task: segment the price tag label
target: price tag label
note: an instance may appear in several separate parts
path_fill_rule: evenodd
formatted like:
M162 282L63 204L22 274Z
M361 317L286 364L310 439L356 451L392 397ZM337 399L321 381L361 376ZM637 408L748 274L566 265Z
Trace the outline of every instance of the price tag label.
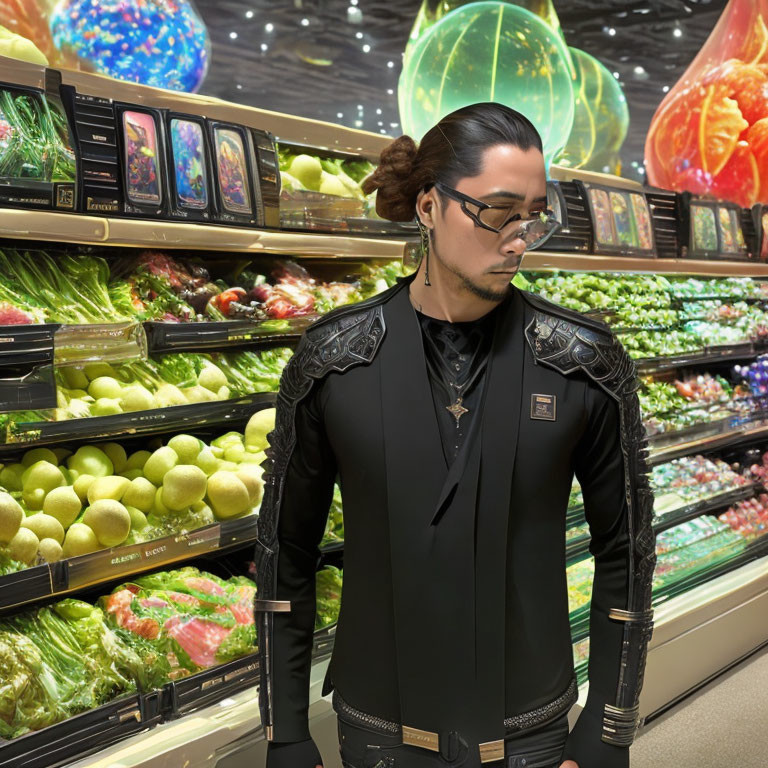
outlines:
M186 550L193 549L203 551L210 551L220 548L221 531L219 523L201 529L184 534L181 534L174 537L174 544Z

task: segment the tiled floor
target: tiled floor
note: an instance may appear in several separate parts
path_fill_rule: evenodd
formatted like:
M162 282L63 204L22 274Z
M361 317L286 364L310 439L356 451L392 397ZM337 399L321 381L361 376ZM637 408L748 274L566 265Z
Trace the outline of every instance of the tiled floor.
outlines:
M631 750L631 768L766 768L768 764L768 646L761 650L645 726L639 733ZM768 616L765 627L768 633Z

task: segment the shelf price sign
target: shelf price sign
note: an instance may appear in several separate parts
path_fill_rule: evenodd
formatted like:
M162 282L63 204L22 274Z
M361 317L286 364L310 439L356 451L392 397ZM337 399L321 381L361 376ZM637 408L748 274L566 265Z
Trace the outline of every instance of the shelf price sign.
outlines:
M219 548L221 537L221 524L214 524L191 532L168 536L144 543L103 550L67 560L67 589L74 589L119 578L142 571L171 564L198 554L210 552Z

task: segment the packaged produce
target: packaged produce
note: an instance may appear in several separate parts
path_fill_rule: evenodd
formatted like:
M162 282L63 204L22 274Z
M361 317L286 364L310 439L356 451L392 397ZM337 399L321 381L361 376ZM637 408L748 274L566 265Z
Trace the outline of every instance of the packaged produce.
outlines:
M0 667L3 671L0 701L0 738L11 739L33 730L37 730L101 705L122 694L128 693L146 685L148 679L140 657L110 630L100 609L78 600L68 599L49 607L25 611L14 616L0 620Z
M101 599L100 603L115 634L137 653L147 667L151 687L159 687L165 683L254 652L256 645L253 605L256 591L255 584L245 577L235 577L225 580L191 567L142 576L117 588L112 594Z
M215 279L202 264L178 258L166 252L146 251L137 256L125 257L117 261L113 266L109 290L113 301L122 312L143 320L161 320L173 322L242 319L265 322L323 314L338 306L361 300L392 285L396 277L402 274L402 262L398 260L381 266L367 265L343 281L325 282L312 277L307 269L293 260L274 260L267 275L253 270L245 260Z
M748 542L766 535L768 531L768 495L760 494L759 496L738 503L719 515L718 520L729 525L733 531L744 537Z
M109 267L105 259L85 254L58 254L54 257L43 251L25 251L5 248L0 255L0 324L40 322L56 322L68 324L113 323L133 319L133 314L114 304L108 291Z
M706 578L706 573L715 566L726 562L742 552L745 545L744 538L731 530L729 525L712 517L704 516L676 526L658 534L656 544L657 562L654 574L653 587L655 593L662 593L670 588L677 582L699 576Z

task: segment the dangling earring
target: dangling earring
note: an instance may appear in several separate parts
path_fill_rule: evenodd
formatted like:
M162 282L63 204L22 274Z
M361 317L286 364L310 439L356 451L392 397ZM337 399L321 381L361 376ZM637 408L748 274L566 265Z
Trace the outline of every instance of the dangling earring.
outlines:
M421 234L421 242L422 256L425 260L425 278L424 283L427 287L431 285L429 278L429 254L430 250L429 241L428 228L424 226L420 221L419 226Z

